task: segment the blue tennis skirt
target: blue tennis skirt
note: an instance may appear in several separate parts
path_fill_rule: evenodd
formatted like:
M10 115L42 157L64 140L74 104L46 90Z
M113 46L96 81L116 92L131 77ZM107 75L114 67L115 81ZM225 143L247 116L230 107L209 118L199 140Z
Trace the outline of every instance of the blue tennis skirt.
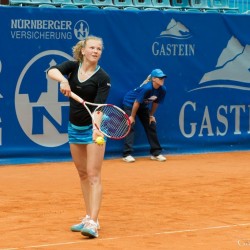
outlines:
M92 125L86 126L76 126L69 122L68 127L68 135L69 143L72 144L89 144L94 143L92 137L93 131L93 127Z

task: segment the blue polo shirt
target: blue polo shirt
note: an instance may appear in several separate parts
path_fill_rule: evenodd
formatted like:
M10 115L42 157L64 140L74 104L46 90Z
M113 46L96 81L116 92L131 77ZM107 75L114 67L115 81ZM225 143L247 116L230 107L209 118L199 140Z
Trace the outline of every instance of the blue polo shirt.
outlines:
M153 102L158 103L163 103L166 93L166 88L165 86L161 86L157 89L154 89L152 82L148 82L148 83L142 85L135 89L128 92L127 93L124 97L123 101L123 105L127 107L132 107L134 102L136 101L145 106L146 107Z

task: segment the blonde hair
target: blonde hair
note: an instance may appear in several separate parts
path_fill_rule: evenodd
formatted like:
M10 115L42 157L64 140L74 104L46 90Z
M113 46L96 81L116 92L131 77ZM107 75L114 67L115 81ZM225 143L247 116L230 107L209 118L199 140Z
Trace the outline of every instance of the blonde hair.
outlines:
M87 43L87 41L92 40L96 40L100 41L102 45L102 50L103 48L103 42L102 38L95 36L91 36L93 35L86 37L85 39L80 41L74 46L73 46L72 50L73 52L73 56L75 60L81 63L83 62L84 57L81 51L82 49L83 47L84 49Z
M152 78L151 75L152 74L148 75L146 79L144 80L140 86L144 86L142 85L149 83L147 82L151 81Z

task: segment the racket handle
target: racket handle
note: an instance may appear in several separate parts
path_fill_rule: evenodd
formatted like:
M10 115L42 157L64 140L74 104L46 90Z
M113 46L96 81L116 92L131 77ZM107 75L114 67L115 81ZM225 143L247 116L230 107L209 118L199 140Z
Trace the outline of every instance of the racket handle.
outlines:
M83 103L85 101L83 99L71 91L70 97L74 99L76 101L80 103Z

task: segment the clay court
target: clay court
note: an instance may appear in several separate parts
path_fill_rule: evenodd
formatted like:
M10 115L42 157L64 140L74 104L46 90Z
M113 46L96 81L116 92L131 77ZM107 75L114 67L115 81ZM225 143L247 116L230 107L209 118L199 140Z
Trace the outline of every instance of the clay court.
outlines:
M249 188L250 184L249 167L250 152L234 152L229 153L219 153L188 155L170 155L165 163L151 161L149 158L138 158L135 163L126 163L119 159L105 160L103 167L103 176L104 196L99 219L101 224L100 237L96 239L86 239L79 233L74 233L69 230L70 226L79 221L83 215L83 205L79 182L76 170L71 162L59 163L44 163L37 165L9 165L0 167L1 198L0 203L0 250L37 249L60 250L99 249L106 250L139 250L152 249L156 250L177 249L200 249L204 250L227 249L250 249L250 215Z

